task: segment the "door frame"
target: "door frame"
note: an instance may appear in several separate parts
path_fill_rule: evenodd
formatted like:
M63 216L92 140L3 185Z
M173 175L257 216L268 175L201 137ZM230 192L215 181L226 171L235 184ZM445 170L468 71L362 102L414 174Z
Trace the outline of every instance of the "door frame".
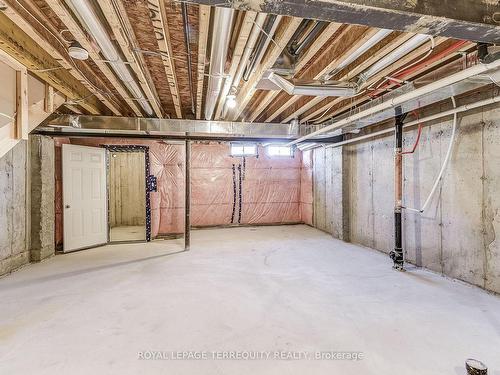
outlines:
M100 145L107 150L106 157L106 165L108 177L107 188L108 216L108 243L110 243L110 204L109 200L110 198L109 189L110 181L109 177L110 163L110 153L115 152L144 152L145 158L145 212L146 243L151 241L151 208L150 195L149 182L148 184L150 173L149 146L137 145ZM127 243L131 241L123 241Z

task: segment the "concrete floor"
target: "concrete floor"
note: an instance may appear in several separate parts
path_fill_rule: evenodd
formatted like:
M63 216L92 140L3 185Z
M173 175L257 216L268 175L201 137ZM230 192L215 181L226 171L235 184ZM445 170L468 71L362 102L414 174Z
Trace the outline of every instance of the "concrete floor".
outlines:
M127 241L146 240L145 226L120 226L111 228L110 229L110 242L123 241Z
M0 280L0 374L317 374L464 374L463 363L466 358L475 357L486 363L493 375L500 375L500 299L479 289L423 270L413 269L405 273L394 272L386 255L369 249L338 241L319 231L306 226L283 226L277 227L239 228L193 231L192 251L182 253L182 240L160 241L147 244L121 244L56 256L51 260L31 265ZM361 361L335 360L141 360L139 352L197 351L266 351L305 352L314 356L316 351L357 351L365 353Z

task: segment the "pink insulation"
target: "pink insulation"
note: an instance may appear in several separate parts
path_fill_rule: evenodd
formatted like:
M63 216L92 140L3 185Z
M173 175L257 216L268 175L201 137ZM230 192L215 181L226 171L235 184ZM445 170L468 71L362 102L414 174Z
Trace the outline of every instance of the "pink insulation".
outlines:
M311 150L302 152L302 163L300 181L301 188L300 191L300 213L301 221L309 225L313 225L313 195L312 172L313 174L312 156L313 154Z
M193 142L191 150L191 223L197 227L238 224L312 223L312 176L311 153L306 151L303 155L296 149L294 157L269 157L264 147L258 146L258 157L230 157L230 143L209 142L199 143ZM182 233L184 229L184 145L159 141L103 138L73 138L70 143L89 146L112 145L149 145L150 173L157 178L158 191L150 193L151 209L151 233L153 238L159 235ZM62 239L62 215L57 209L62 207L60 161L59 157L56 167L56 181L59 187L56 199L56 213L59 217L55 235L59 244ZM57 148L69 141L61 139L55 142Z

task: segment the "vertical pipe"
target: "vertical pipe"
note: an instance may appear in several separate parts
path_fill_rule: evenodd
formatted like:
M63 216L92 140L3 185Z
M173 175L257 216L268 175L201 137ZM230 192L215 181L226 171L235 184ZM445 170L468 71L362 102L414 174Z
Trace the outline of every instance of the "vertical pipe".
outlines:
M403 157L402 153L403 139L403 124L406 114L401 114L401 107L396 107L395 128L395 158L394 167L395 179L394 177L395 185L394 189L395 193L394 216L394 237L395 239L394 250L390 252L390 256L394 263L393 268L399 270L404 270L404 261L402 243L402 201L403 179Z
M190 170L191 148L190 140L186 140L185 143L185 203L185 219L184 226L185 224L184 233L184 250L186 251L190 249L190 231L191 227L190 216L190 205L191 201L190 199L191 187Z

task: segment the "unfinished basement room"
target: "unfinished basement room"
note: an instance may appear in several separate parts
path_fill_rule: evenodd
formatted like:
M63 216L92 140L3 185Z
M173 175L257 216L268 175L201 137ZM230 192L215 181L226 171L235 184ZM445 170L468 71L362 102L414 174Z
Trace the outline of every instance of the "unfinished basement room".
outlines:
M500 1L494 0L20 0L0 0L0 375L159 374L192 375L289 375L500 375Z

